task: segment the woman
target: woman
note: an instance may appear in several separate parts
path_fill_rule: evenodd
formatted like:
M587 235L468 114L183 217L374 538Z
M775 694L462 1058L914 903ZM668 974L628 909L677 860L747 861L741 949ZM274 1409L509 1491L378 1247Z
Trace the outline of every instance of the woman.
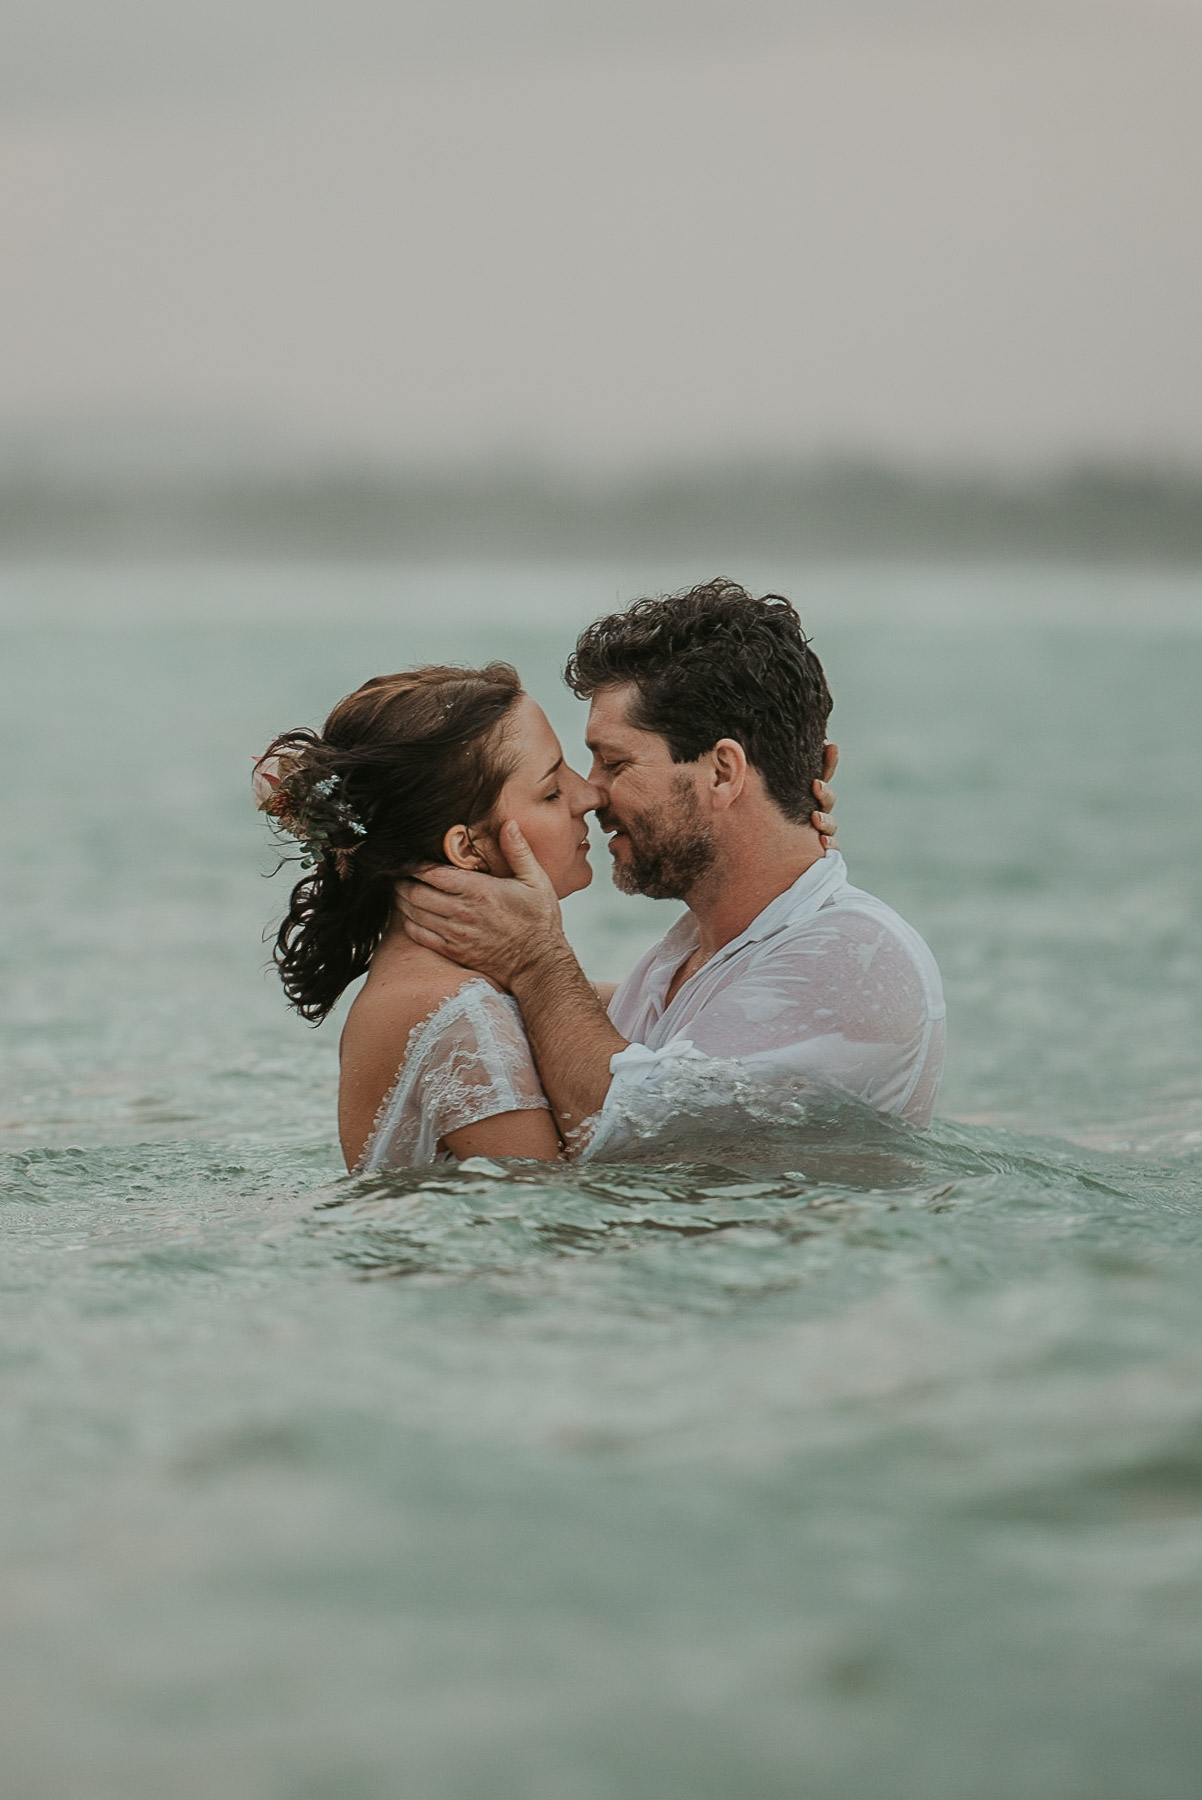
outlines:
M278 737L255 767L256 800L303 848L306 868L277 936L275 955L287 996L304 1018L320 1023L353 979L368 976L349 1011L340 1047L339 1130L347 1168L362 1171L479 1155L555 1160L563 1151L513 999L487 980L410 941L394 908L394 882L423 863L441 862L497 874L509 873L496 838L502 820L515 819L561 899L591 881L585 816L598 802L597 790L566 766L557 737L508 664L492 663L479 670L437 666L373 679L338 704L319 734L300 729Z

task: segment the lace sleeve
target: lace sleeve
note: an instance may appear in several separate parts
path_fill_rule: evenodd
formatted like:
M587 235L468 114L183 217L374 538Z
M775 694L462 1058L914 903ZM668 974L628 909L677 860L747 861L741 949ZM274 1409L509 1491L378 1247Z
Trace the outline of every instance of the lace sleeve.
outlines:
M494 1116L515 1111L549 1109L528 1044L517 1003L482 979L473 979L450 996L412 1034L395 1084L384 1104L361 1166L366 1169L411 1166L436 1159L446 1134Z

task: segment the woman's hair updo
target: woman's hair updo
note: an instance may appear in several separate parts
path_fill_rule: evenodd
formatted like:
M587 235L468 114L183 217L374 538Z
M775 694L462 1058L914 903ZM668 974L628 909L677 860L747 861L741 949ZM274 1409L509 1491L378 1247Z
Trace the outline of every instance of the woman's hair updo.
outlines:
M424 863L446 862L443 837L455 825L481 825L491 812L512 769L504 750L504 722L523 690L513 667L496 661L479 670L436 665L372 679L334 707L320 734L301 728L275 738L257 767L274 769L264 808L300 842L312 866L292 891L289 910L277 934L274 955L288 999L302 1016L315 1023L324 1019L348 985L365 971L390 921L394 881Z

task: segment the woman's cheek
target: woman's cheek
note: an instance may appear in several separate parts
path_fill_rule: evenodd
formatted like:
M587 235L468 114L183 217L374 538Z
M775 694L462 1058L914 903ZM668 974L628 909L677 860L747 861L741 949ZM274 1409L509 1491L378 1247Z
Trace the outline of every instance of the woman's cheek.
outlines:
M531 822L531 828L524 832L529 847L544 869L554 865L557 859L557 846L553 837L545 828L546 821L536 819Z

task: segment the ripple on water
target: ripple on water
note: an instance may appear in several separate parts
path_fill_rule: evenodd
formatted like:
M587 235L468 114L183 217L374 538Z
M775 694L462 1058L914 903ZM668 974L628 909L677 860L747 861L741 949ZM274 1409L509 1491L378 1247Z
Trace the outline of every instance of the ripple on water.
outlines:
M103 1795L150 1793L197 1743L225 1791L304 1791L266 1772L342 1740L365 1794L384 1796L399 1757L420 1793L453 1800L488 1791L538 1793L552 1743L556 1784L600 1767L606 1793L725 1800L731 1792L786 1796L817 1767L816 1793L1053 1797L1098 1744L1126 1775L1151 1768L1155 1800L1184 1791L1192 1736L1172 1709L1183 1669L1202 1673L1202 1354L1198 1171L1188 1160L1162 1165L944 1124L923 1139L886 1130L831 1146L794 1134L755 1170L743 1136L739 1156L566 1168L482 1162L330 1183L327 1155L181 1144L8 1155L0 1175L24 1270L6 1309L11 1432L26 1458L5 1461L5 1484L28 1504L4 1580L26 1634L13 1692L45 1724L48 1693L67 1691ZM959 1707L957 1745L1004 1741L1015 1709L1035 1722L1049 1692L1054 1716L983 1785L939 1730L950 1693ZM868 1187L828 1178L862 1157L888 1178ZM106 1716L140 1749L132 1764L108 1743ZM261 1770L245 1735L269 1719ZM1090 1794L1123 1795L1098 1764Z

